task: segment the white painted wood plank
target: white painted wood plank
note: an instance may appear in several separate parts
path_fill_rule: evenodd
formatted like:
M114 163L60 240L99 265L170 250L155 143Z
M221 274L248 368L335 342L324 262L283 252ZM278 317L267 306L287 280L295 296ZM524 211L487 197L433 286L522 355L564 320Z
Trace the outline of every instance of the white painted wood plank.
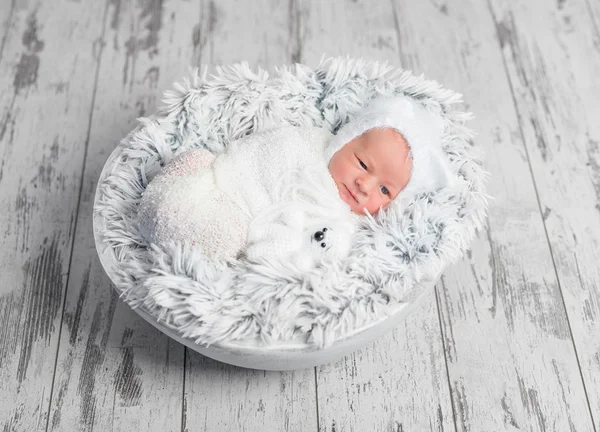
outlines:
M346 357L337 363L317 368L317 385L319 416L319 431L448 431L454 430L454 425L435 292L431 290L407 321L372 345ZM388 2L325 2L314 1L304 11L300 24L303 29L300 50L303 62L316 65L324 52L329 55L347 55L388 62L396 66L401 66L392 5Z
M96 184L105 160L122 137L134 126L136 117L152 113L162 97L162 91L186 74L193 55L192 30L199 16L199 7L195 2L175 1L167 2L148 1L144 2L110 2L107 13L106 26L88 150L83 181L83 188L74 246L74 256L70 275L51 411L50 430L73 431L85 430L104 431L111 430L180 431L182 422L184 348L148 324L118 299L97 258L92 231L92 209Z
M72 229L76 211L93 88L97 61L93 47L101 32L104 4L99 2L74 2L58 0L52 3L16 2L6 36L0 66L0 221L0 273L3 277L0 289L0 424L3 430L44 430L46 426L63 300L72 242Z
M317 431L314 370L310 369L296 372L267 372L247 370L217 363L187 349L185 393L184 429L191 432L202 431ZM196 28L196 48L195 57L201 65L215 65L246 61L253 67L258 66L269 69L282 64L289 64L296 54L298 45L297 33L293 30L298 20L294 4L282 1L266 0L247 2L236 0L214 2L202 2L200 24Z
M2 61L2 57L4 49L9 33L10 28L16 23L13 20L14 12L16 8L16 0L7 1L0 3L0 62Z
M258 371L240 368L214 361L187 349L185 396L185 405L184 430L192 432L201 431L235 431L243 432L266 431L317 431L317 415L315 399L315 382L314 369L289 372Z
M600 4L583 0L551 2L513 2L494 0L492 4L497 26L522 128L544 215L547 234L551 245L560 283L596 429L600 430L600 274L598 266L600 251L600 90L600 33L598 26L600 19Z
M240 0L198 0L201 5L200 21L194 28L195 64L205 66L225 65L245 61L254 67L270 68L284 64L289 64L293 59L297 44L296 25L295 1L271 0L258 0L251 2Z
M395 1L401 51L415 68L464 93L467 102L478 118L472 125L480 132L476 142L487 151L487 168L491 173L488 190L496 199L491 204L488 230L474 243L471 259L463 260L446 273L439 291L446 351L457 428L462 431L531 430L592 431L591 420L563 305L548 246L507 77L492 18L485 3L467 0L449 3Z
M333 364L320 367L317 371L317 388L319 412L319 431L455 431L440 331L440 326L435 298L433 290L400 326L384 336L371 345L356 352Z
M401 67L399 56L391 5L386 2L375 2L344 0L338 0L334 2L322 2L314 0L307 4L302 2L302 6L297 6L301 12L301 16L299 24L298 49L302 62L314 66L318 64L322 56L342 56L361 57L382 62L386 61L395 66Z

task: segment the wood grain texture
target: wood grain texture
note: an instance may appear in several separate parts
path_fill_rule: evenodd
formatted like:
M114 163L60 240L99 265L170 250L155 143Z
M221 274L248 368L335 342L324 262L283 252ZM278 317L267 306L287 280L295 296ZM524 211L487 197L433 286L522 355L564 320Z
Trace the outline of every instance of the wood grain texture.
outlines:
M199 22L194 27L194 64L209 67L224 65L246 61L253 67L267 68L290 63L293 59L298 45L296 27L297 13L295 0L257 0L250 3L243 0L199 0L201 10Z
M596 2L587 3L583 0L551 2L521 2L517 6L512 2L491 0L498 32L531 165L560 284L596 429L600 430L600 273L597 266L600 252L600 95L600 35L598 28L600 5Z
M386 61L395 66L401 66L396 38L391 4L386 2L374 2L343 0L332 2L322 2L313 0L309 3L305 1L301 14L301 20L297 27L301 29L298 36L299 44L299 57L302 62L315 67L323 56L342 56L361 57L382 62Z
M176 1L166 2L149 0L140 2L110 1L107 7L98 79L75 238L74 253L69 281L51 410L50 430L75 431L139 430L144 431L181 431L184 369L184 347L153 328L120 300L103 271L96 253L92 228L92 210L96 184L105 161L122 137L134 126L136 117L154 113L164 90L186 73L193 54L192 30L199 14L199 6L193 2Z
M317 369L317 386L319 417L319 432L357 431L454 431L453 417L442 343L440 325L434 291L431 290L404 323L372 345L344 358L335 364L323 366ZM347 55L388 62L396 67L402 64L396 36L396 25L391 2L326 2L312 1L303 16L302 60L309 64L316 65L323 53L330 55Z
M0 61L1 63L4 50L9 33L10 28L12 27L15 20L13 20L14 14L16 7L16 0L9 1L5 1L0 4Z
M478 142L487 152L487 168L491 173L488 189L495 199L491 204L488 228L473 245L471 256L448 270L438 291L442 314L444 338L457 429L463 431L525 430L588 431L593 429L558 283L556 278L516 113L491 15L485 3L467 0L450 3L395 2L401 52L409 57L416 70L427 74L464 93L470 109L476 113L477 121L473 124L479 132Z
M203 431L317 431L314 370L310 369L296 372L259 372L217 363L187 349L183 429L190 432ZM195 57L202 66L210 66L246 61L254 68L258 66L268 69L295 60L300 44L296 30L299 12L295 2L268 0L249 3L236 0L214 2L201 2L200 24L196 28L196 40L200 41L196 46Z
M101 19L104 5L95 2L81 3L58 1L48 4L18 1L12 5L11 22L4 35L0 77L0 211L0 273L2 277L0 293L0 426L5 430L44 430L46 426L63 301L72 243L72 230L75 220L80 183L97 58L92 48L101 34Z
M187 349L184 430L189 432L204 431L238 431L243 432L266 431L317 431L317 415L315 399L315 381L313 368L291 372L278 372L249 370L217 362Z
M600 431L600 272L597 265L600 239L600 84L600 3L592 0L488 0L368 2L364 0L326 2L293 0L168 0L53 1L8 0L0 2L0 289L0 422L3 431L156 430L339 431ZM400 327L373 344L336 363L305 371L278 373L245 370L218 363L191 352L148 325L117 298L95 255L91 216L95 186L103 164L118 140L136 124L134 118L154 112L163 90L187 73L188 64L213 66L241 61L267 68L296 61L315 66L323 55L362 56L406 67L464 93L468 108L476 113L477 144L486 148L492 200L489 223L464 260L450 268L437 288Z
M369 346L354 353L333 364L321 366L317 371L317 388L319 412L319 431L455 431L454 425L436 302L432 290L414 310L402 324Z

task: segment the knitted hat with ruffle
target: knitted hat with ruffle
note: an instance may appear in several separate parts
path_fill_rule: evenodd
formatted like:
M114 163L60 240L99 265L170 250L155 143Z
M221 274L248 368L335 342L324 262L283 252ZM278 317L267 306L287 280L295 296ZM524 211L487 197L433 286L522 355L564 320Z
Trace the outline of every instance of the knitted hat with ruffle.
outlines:
M441 116L432 113L407 96L397 96L392 98L388 97L379 97L374 99L361 110L356 113L338 132L331 140L326 150L326 160L330 160L332 156L346 144L369 130L379 128L393 128L403 135L409 146L413 165L408 185L397 195L401 199L409 199L420 193L431 191L452 186L456 177L445 153L442 148L442 138L444 126Z

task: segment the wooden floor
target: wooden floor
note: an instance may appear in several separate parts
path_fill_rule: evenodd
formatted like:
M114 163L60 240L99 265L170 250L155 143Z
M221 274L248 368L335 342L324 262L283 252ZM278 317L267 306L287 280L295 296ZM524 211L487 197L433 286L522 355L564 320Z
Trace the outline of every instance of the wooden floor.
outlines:
M0 425L3 431L395 431L600 431L600 46L600 2L596 0L393 0L389 1L201 0L0 0ZM464 260L448 270L436 290L404 324L372 345L334 364L292 373L251 371L216 363L176 344L143 321L117 298L99 264L92 234L91 215L95 184L107 156L140 116L154 112L164 90L187 73L188 65L216 65L242 61L267 68L296 61L315 66L323 54L361 56L414 70L464 94L467 108L476 114L477 143L485 150L492 201L488 225Z

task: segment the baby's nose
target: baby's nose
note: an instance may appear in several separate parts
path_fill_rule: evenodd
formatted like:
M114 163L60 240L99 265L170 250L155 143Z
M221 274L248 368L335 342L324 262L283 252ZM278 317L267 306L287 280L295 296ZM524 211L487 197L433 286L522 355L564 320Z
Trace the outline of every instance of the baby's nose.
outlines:
M371 175L367 175L357 179L357 184L361 192L365 194L369 194L371 191L373 187L374 183L374 179Z

